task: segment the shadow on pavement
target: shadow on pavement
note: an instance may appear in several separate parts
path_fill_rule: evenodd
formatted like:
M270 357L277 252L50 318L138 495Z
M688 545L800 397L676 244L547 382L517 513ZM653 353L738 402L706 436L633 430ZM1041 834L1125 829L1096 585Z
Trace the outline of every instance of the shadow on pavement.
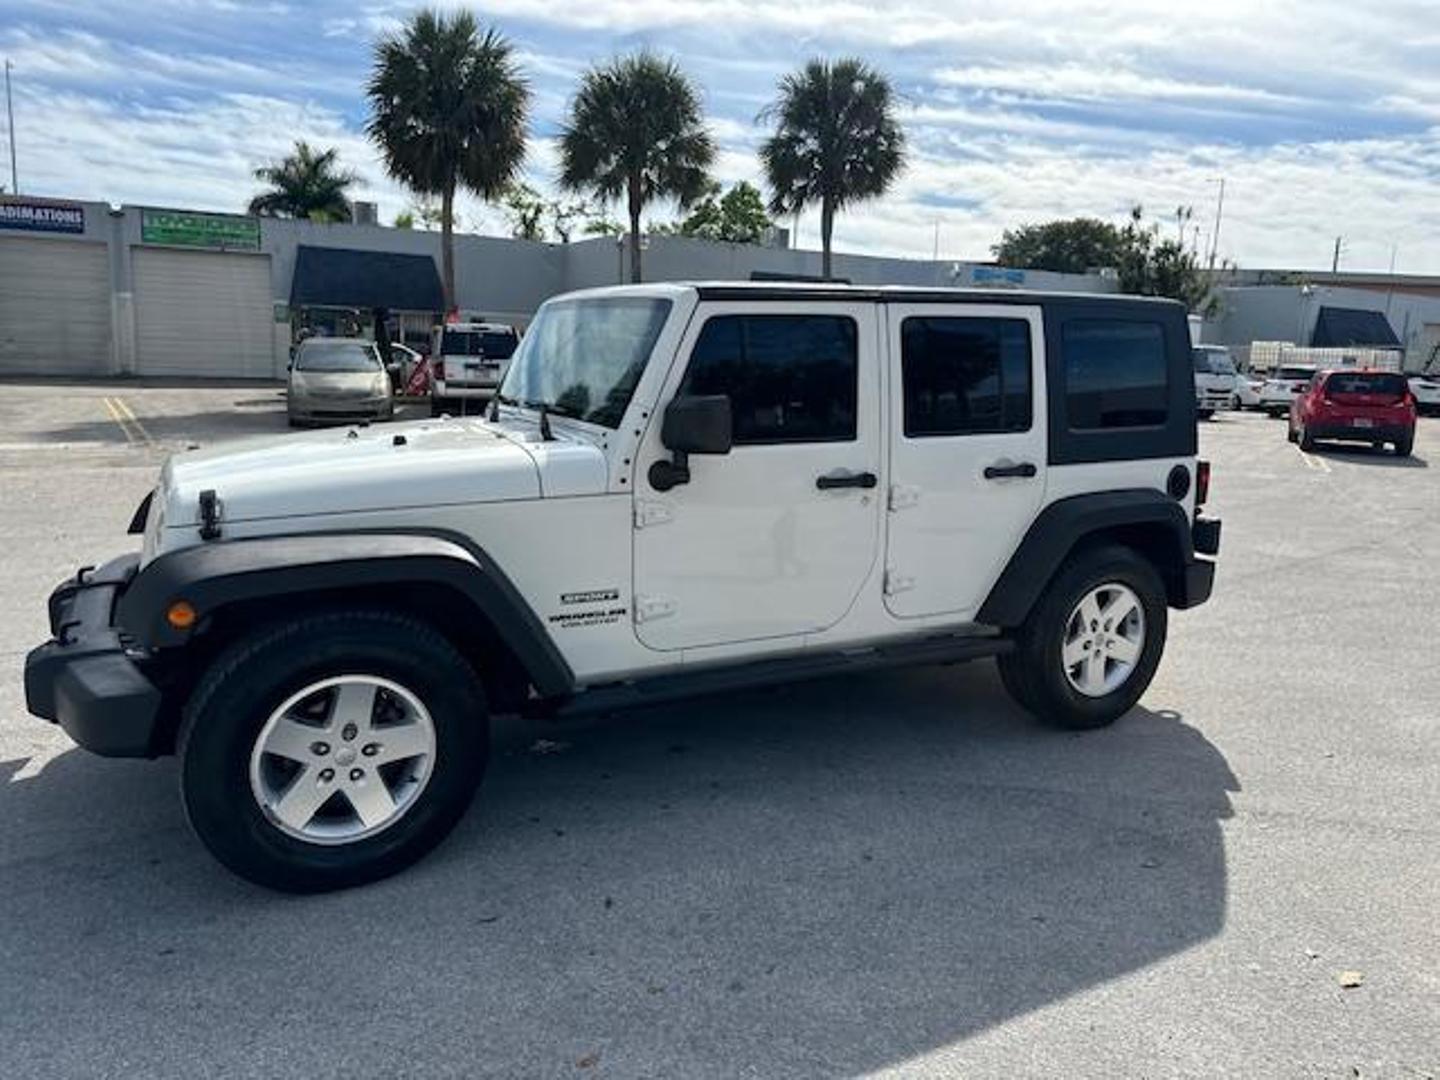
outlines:
M1137 709L1110 730L1077 736L1040 729L1007 704L989 664L839 679L564 726L500 725L490 775L473 812L437 854L398 878L349 893L303 899L269 894L228 877L184 830L170 763L106 762L72 750L26 779L12 780L24 762L0 763L0 1074L90 1072L122 1062L129 1073L264 1073L568 1075L591 1056L615 1075L804 1075L864 1072L903 1061L1171 956L1219 933L1225 920L1226 862L1221 832L1237 782L1218 750L1174 713Z
M1428 468L1428 460L1420 455L1413 453L1406 457L1398 457L1387 448L1376 448L1366 445L1319 441L1311 453L1323 457L1328 457L1337 460L1372 466L1395 468Z

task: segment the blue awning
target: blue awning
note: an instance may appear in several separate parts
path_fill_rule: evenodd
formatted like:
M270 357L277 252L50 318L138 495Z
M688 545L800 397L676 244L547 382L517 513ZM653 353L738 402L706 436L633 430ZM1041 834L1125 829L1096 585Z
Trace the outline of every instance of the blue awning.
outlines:
M443 294L433 258L429 256L300 245L298 248L290 298L291 307L316 306L440 313L443 309Z

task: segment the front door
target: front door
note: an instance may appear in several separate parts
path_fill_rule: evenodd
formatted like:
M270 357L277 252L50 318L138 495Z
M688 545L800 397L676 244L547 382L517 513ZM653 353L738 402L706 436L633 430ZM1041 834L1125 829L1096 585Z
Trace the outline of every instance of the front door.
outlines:
M888 495L885 603L890 613L900 618L947 614L963 618L975 614L1042 505L1046 451L1044 332L1040 308L1020 305L896 305L888 307L892 483Z
M776 638L778 645L835 624L851 606L877 561L882 492L876 484L881 467L877 314L873 304L746 304L704 304L691 323L660 401L667 402L677 394L726 394L731 398L734 444L728 455L689 457L690 482L661 493L648 484L647 471L654 460L671 456L659 442L660 416L654 417L642 443L636 474L634 551L636 635L648 648L672 650Z

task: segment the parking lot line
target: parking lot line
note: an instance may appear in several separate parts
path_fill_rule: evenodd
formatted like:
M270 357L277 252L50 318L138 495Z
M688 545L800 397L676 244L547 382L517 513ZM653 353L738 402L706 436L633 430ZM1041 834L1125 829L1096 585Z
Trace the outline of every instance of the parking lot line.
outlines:
M140 435L145 444L153 445L154 441L149 432L133 411L125 399L117 396L113 399L116 407Z
M128 443L134 446L136 438L126 423L122 415L115 406L113 399L107 396L102 398L102 402L106 410L125 436Z
M153 445L153 441L147 431L126 403L120 397L106 397L102 399L106 409L125 435L130 445Z
M1314 470L1322 471L1326 473L1332 473L1333 470L1328 462L1323 458L1297 448L1297 451L1308 467Z

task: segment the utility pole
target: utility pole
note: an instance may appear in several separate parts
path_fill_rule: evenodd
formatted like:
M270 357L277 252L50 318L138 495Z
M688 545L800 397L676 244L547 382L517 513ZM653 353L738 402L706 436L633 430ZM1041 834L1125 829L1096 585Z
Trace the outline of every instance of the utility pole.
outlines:
M8 134L10 154L11 174L11 194L18 194L18 184L16 158L16 143L12 93L11 92L11 74L12 64L8 57L4 63L8 125Z
M1335 240L1332 261L1332 273L1338 272L1338 268L1343 245L1343 236L1337 236Z
M1216 216L1208 262L1208 272L1213 275L1218 249L1218 240L1220 233L1223 210L1225 187L1225 179L1221 177L1215 179L1219 186Z
M938 261L939 242L940 232L940 222L937 218L934 223L934 239L932 261Z

